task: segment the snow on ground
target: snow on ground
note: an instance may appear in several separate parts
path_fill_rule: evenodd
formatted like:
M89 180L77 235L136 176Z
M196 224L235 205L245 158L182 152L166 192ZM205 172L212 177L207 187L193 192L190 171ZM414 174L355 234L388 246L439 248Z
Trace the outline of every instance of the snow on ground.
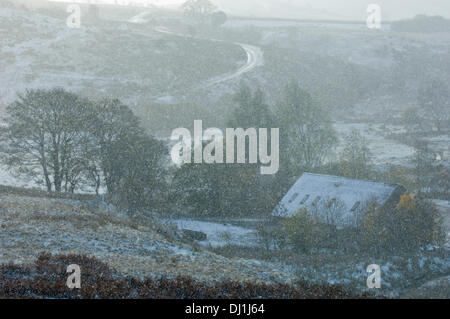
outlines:
M415 152L414 148L406 145L394 140L387 139L386 136L392 133L400 133L404 130L399 126L379 124L353 123L335 122L334 127L338 133L340 140L340 144L337 150L337 154L341 153L345 144L345 138L354 130L360 133L368 142L368 147L372 154L374 164L379 165L384 165L388 164L393 165L408 165Z
M450 135L440 135L438 136L430 137L424 139L429 142L429 147L434 151L440 154L442 158L441 159L445 161L450 161Z
M296 270L299 276L308 282L325 283L352 286L359 289L368 290L367 285L367 279L369 275L366 270L368 265L373 264L379 265L381 269L381 288L378 292L386 296L395 297L402 293L404 288L414 286L422 281L427 277L440 277L446 274L450 271L450 261L447 254L443 254L439 256L422 252L416 255L410 256L374 257L364 261L356 256L352 262L347 261L333 262L324 262L319 265L315 264L311 264L306 261L302 264L297 266Z
M223 43L216 45L206 41L198 41L198 45L188 47L184 40L166 36L145 29L122 27L125 25L101 24L94 26L86 24L78 29L68 28L63 20L48 17L36 12L17 9L0 8L0 18L2 22L0 29L0 105L12 102L16 97L16 93L28 89L62 87L93 97L106 96L119 96L126 104L145 103L163 96L183 93L195 84L210 79L234 69L235 63L243 54L239 48ZM204 63L204 70L198 72L198 63ZM118 49L114 44L118 42L122 44Z
M30 189L37 189L46 190L44 183L44 181L40 181L43 183L38 183L35 179L22 175L15 174L8 170L6 166L0 163L0 185L18 187ZM80 183L79 187L77 187L76 192L80 194L95 194L95 188L86 184ZM99 194L105 194L107 190L105 186L101 186L99 190Z
M189 219L176 219L174 220L166 220L166 222L176 226L180 229L185 229L202 232L207 235L207 241L198 242L203 246L220 247L230 245L246 246L250 247L258 245L256 230L230 225L232 224L202 221Z
M18 176L13 174L9 171L5 165L1 164L0 165L0 185L13 186L17 187L30 188L43 188L34 181L32 179L21 176Z
M2 88L0 91L1 101L8 103L12 102L15 97L17 91L23 91L28 88L57 86L61 84L60 79L40 81L36 78L35 66L32 65L37 61L39 56L50 55L55 45L60 42L70 42L76 36L81 34L86 35L82 30L76 30L65 27L62 21L38 14L32 14L20 10L4 8L0 8L0 18L4 19L6 29L2 30L4 34L0 39L1 48L0 55L3 59L0 83ZM8 27L15 26L18 28L14 32L8 31ZM21 33L20 29L29 30L25 33ZM47 61L42 61L42 65L46 65ZM53 61L58 60L56 57Z
M238 258L226 258L201 249L195 249L189 245L178 240L179 236L174 228L160 223L156 218L145 216L130 217L114 207L90 207L89 202L79 201L28 197L0 193L0 262L12 262L20 264L33 262L39 253L81 254L97 257L122 273L139 278L148 277L162 277L190 276L201 281L228 280L270 282L291 282L296 277L274 264Z
M157 103L168 104L175 104L179 103L178 99L176 97L169 95L165 95L160 97L155 100Z

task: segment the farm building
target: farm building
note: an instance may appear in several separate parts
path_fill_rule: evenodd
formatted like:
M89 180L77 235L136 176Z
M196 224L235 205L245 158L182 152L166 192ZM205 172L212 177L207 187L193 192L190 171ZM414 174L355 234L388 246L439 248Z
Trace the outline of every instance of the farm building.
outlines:
M405 193L406 189L399 185L367 181L327 175L304 173L286 194L272 214L279 217L286 217L292 215L301 208L306 208L310 213L319 218L320 221L342 227L353 226L357 225L359 219L362 215L367 204L376 202L378 207L383 207L391 205L396 205L399 201L401 194Z

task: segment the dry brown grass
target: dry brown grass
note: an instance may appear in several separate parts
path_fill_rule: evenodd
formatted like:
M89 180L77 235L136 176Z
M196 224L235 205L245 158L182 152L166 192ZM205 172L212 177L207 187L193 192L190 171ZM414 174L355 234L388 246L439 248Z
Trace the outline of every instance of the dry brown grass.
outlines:
M202 283L187 277L153 279L149 278L142 280L129 277L121 277L105 263L93 258L76 255L41 255L31 267L18 266L11 264L0 266L0 298L77 298L94 299L113 298L196 299L224 299L228 298L251 299L261 298L276 299L318 299L370 298L369 294L355 294L339 286L323 285L308 285L304 283L296 285L278 284L260 284L236 282L231 281ZM71 264L76 264L80 266L82 273L81 289L69 289L66 285L67 276L66 267Z

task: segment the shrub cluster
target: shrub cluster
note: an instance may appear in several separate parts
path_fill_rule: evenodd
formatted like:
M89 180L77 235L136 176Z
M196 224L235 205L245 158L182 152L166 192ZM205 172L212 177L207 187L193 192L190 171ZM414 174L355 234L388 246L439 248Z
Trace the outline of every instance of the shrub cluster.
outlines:
M445 233L443 229L443 221L441 216L434 205L429 201L411 194L402 195L398 204L394 209L377 209L369 206L369 210L362 223L362 237L361 242L366 246L380 250L395 251L405 251L416 250L421 247L429 245L441 245L444 241L445 237Z
M376 203L368 202L356 217L356 224L351 227L337 227L335 222L325 222L319 218L318 214L309 212L306 208L299 209L295 214L284 219L280 223L279 227L288 243L297 250L307 253L315 249L342 249L346 251L358 251L370 249L374 249L379 252L399 252L414 251L429 245L441 246L445 238L442 217L430 201L412 194L403 194L396 206L379 207ZM331 217L341 215L338 208L335 212L323 210L321 214L329 221ZM272 236L271 241L280 241L274 237L275 231L267 235L259 231L260 236Z
M208 284L185 277L171 279L163 277L156 279L149 278L142 280L121 276L109 268L107 264L94 258L76 255L48 255L44 254L39 256L34 265L28 267L9 264L0 266L0 298L43 298L98 299L110 298L114 299L133 298L178 299L200 299L233 298L248 299L265 298L269 299L340 298L367 298L369 295L351 292L339 286L327 285L309 285L305 283L298 283L298 285L247 283L232 281L224 282L212 281ZM80 289L69 289L66 285L67 278L66 267L71 264L80 265L82 278Z

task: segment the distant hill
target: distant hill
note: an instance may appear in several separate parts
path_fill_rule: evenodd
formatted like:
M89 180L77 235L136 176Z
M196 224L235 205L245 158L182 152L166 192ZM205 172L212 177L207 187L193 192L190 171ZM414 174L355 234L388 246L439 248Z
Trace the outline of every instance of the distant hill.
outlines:
M433 16L419 15L412 19L398 21L391 24L391 28L393 31L404 32L420 32L425 33L446 32L450 32L450 20L445 18L441 16Z
M0 0L0 8L13 8L15 7L14 4L9 1L5 0Z
M0 107L13 101L18 93L33 88L48 88L59 86L96 98L100 96L111 95L119 97L126 103L138 105L174 92L181 92L180 95L203 82L237 69L239 65L245 64L247 54L239 46L205 40L186 40L182 37L165 35L153 30L151 26L140 26L122 21L110 21L106 19L95 23L89 23L88 19L82 19L81 29L68 28L66 24L67 13L57 8L51 10L46 8L32 9L5 6L10 2L0 1L0 48Z

